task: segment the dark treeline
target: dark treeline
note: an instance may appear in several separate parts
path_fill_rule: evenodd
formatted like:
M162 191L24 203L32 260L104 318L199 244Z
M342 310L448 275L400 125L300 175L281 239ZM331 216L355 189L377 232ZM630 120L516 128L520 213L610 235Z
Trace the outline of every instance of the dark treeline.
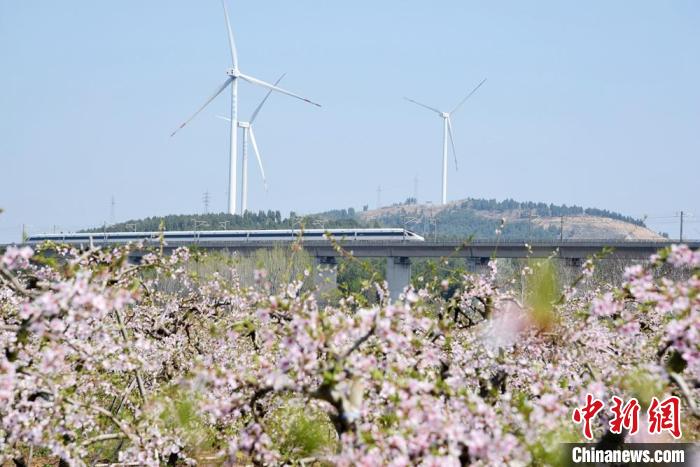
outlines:
M519 214L526 219L529 215L540 216L555 217L559 216L588 215L609 218L626 222L645 227L645 224L643 220L602 209L592 208L585 208L574 205L572 206L530 202L519 202L511 199L507 199L503 201L498 201L494 199L468 199L462 203L461 207L466 207L477 210L497 212L517 210L523 211Z
M299 216L292 212L289 217L283 218L280 212L270 210L255 212L248 211L242 215L233 215L225 213L156 216L138 220L131 220L86 230L88 232L144 231L157 231L163 228L168 231L219 230L244 229L277 229L298 228L302 226L306 228L330 228L359 227L364 225L352 216L340 216L334 219L317 216Z

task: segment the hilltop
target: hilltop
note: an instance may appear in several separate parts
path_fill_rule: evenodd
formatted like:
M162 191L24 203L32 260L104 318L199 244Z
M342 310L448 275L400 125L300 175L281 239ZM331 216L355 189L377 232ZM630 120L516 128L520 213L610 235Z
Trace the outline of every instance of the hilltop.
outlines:
M656 240L664 238L647 228L642 220L602 209L509 200L502 201L479 199L470 199L454 201L444 205L420 204L411 199L403 203L372 210L357 211L353 208L341 209L306 215L299 215L293 212L287 217L283 217L279 211L248 212L243 215L232 215L224 213L181 215L172 215L134 220L88 230L93 232L110 231L158 231L161 223L166 230L278 229L291 228L303 225L307 228L398 227L404 227L431 238L462 239L471 236L475 238L495 238L497 228L505 239L543 240L548 239L605 239Z
M461 238L472 235L476 238L493 238L498 228L504 238L531 239L597 239L654 240L664 239L661 235L647 228L642 220L602 209L507 200L503 201L476 199L470 199L455 201L442 205L418 204L409 199L406 203L361 212L356 215L364 223L377 223L384 226L404 226L423 234L434 235L437 227L437 236L443 238Z

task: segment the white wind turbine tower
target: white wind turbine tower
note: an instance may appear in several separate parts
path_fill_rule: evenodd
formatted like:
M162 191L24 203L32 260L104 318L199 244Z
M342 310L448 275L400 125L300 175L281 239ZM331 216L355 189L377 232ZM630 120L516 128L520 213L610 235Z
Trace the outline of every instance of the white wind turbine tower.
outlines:
M454 109L449 112L444 112L430 106L421 103L409 98L405 97L405 99L420 106L437 113L443 120L443 144L442 177L442 204L446 204L447 200L447 162L448 148L447 144L448 132L455 159L455 165L457 168L457 160L452 128L451 117L476 91L480 87L481 87L487 79L484 79L464 98L460 101Z
M237 126L243 130L242 157L242 175L241 198L241 213L243 214L247 210L248 170L248 140L250 139L258 164L262 177L265 189L267 191L267 184L261 157L259 151L255 137L253 127L253 123L260 111L272 92L270 89L254 111L248 122L239 121ZM281 81L285 74L282 74L274 84L275 86ZM217 116L218 118L231 122L230 118L223 116Z
M237 138L238 116L238 82L239 78L262 87L294 97L320 107L320 105L308 99L248 75L241 73L238 66L238 57L225 0L222 0L232 62L232 67L226 70L227 79L192 116L180 125L170 136L174 135L195 117L212 101L230 85L231 89L230 146L229 187L228 212L236 215L236 186L237 164Z

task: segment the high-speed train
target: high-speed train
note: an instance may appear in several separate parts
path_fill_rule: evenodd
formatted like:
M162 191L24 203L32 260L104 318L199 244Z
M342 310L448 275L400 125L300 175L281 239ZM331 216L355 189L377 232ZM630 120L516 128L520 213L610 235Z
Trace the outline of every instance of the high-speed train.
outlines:
M423 237L411 231L400 228L347 228L343 229L312 229L304 230L298 229L276 230L231 230L209 231L164 231L163 235L165 240L185 244L195 244L211 242L245 242L270 241L291 242L299 239L320 241L327 240L327 233L335 240L350 241L424 241ZM36 244L48 241L59 243L78 244L119 244L139 241L158 242L161 232L93 232L87 233L40 234L28 236L26 244Z

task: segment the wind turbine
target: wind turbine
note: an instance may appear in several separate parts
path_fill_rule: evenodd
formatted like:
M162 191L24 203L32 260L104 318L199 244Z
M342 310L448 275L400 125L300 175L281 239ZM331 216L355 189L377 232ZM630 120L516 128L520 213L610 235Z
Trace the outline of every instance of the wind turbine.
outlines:
M191 121L212 101L230 85L231 89L230 146L228 213L236 215L236 186L237 164L237 138L238 116L238 84L239 78L249 82L283 94L288 95L320 107L320 105L306 98L253 77L242 73L239 69L237 51L226 5L226 0L222 0L232 62L232 67L226 70L227 78L208 99L190 118L185 121L172 133L171 137Z
M242 175L241 198L241 213L243 214L247 209L248 161L248 139L250 139L258 164L262 177L265 188L267 191L267 184L262 161L256 141L252 124L263 106L272 93L270 89L252 114L248 122L239 121L237 126L243 130L242 157ZM286 74L282 74L274 84L276 86L283 78ZM231 122L230 118L223 116L217 116L218 118Z
M442 204L446 204L447 200L447 160L448 148L447 144L448 132L455 159L455 166L457 169L457 160L452 128L451 117L455 112L459 110L464 103L483 85L486 79L483 79L478 85L449 112L444 112L432 107L416 101L412 99L405 97L406 100L432 111L438 114L443 120L443 149L442 172Z

